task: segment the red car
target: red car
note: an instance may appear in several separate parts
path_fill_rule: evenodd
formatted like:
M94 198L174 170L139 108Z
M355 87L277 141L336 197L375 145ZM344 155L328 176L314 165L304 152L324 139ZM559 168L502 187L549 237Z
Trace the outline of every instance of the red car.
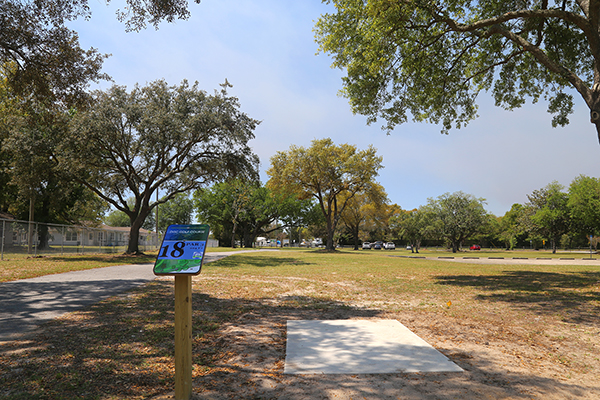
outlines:
M481 249L480 245L472 245L470 248L470 250L481 250Z

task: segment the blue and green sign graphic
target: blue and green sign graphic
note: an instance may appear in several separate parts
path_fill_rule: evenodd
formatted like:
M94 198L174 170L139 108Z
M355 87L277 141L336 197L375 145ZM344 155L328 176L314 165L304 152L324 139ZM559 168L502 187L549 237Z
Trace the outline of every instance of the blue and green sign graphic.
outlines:
M173 275L178 274L195 275L200 273L209 232L209 225L170 225L166 232L154 266L154 274L159 275Z

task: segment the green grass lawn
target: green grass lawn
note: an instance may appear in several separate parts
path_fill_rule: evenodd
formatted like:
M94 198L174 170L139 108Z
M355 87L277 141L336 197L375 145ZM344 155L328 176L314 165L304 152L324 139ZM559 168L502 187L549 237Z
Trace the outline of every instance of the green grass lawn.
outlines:
M340 251L333 254L317 250L287 250L276 253L246 253L233 256L205 265L202 274L230 280L228 285L245 296L258 297L285 294L292 281L295 292L305 292L307 297L360 304L387 304L386 308L398 310L409 304L412 308L417 298L420 305L435 302L437 306L444 306L449 301L456 305L449 310L469 309L482 298L512 301L533 301L541 296L555 304L569 300L586 302L587 296L597 292L600 275L600 266L528 265L482 265L433 260L397 257L401 252L367 251ZM435 255L423 251L426 256ZM597 296L589 298L598 300Z
M157 255L157 251L148 251L143 255L133 256L129 256L122 254L53 254L46 254L35 257L27 254L17 253L5 254L4 259L0 261L0 282L4 282L66 272L121 265L130 264L137 264L154 263ZM206 248L206 252L232 252L243 250L238 248L234 249L230 248L211 248Z
M441 257L454 257L458 258L465 257L479 257L483 258L488 257L523 258L589 258L590 254L589 250L559 250L554 254L549 250L534 250L524 249L518 250L492 249L487 248L476 251L472 251L467 249L454 253L445 248L424 248L419 250L419 253L413 253L409 250L402 248L398 248L394 250L359 250L367 252L378 252L408 256ZM594 250L592 257L600 259Z
M571 379L577 382L579 395L598 382L594 371L600 370L599 349L600 271L599 266L523 265L488 265L399 257L411 253L404 251L338 251L333 253L312 249L285 249L281 251L239 253L204 265L201 274L193 278L193 337L195 393L211 389L226 376L233 395L237 386L260 387L262 378L269 376L284 387L287 378L280 373L285 349L285 320L291 319L381 318L396 319L470 369L469 381L482 389L506 390L502 383L510 378L530 382L532 388L552 391ZM143 399L173 391L173 282L169 277L158 279L136 289L57 319L43 326L34 340L9 343L0 348L0 399ZM0 263L0 276L7 277L28 274L54 273L69 270L137 262L153 262L153 256L115 259L95 256L14 260ZM237 332L242 327L249 336L253 326L268 326L276 332L269 337L278 355L265 373L245 373L248 363L235 364L231 359L240 359ZM486 361L489 354L505 357L509 366ZM253 337L246 351L257 352L256 359L261 359L260 348L252 344ZM512 364L526 369L503 375ZM535 379L539 376L545 380L542 388Z

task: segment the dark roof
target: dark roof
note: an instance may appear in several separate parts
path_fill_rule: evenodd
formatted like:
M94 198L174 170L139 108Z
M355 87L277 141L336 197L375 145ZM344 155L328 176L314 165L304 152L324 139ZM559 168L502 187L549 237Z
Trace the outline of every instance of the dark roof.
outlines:
M16 218L13 215L3 212L0 211L0 219L9 219L13 220Z

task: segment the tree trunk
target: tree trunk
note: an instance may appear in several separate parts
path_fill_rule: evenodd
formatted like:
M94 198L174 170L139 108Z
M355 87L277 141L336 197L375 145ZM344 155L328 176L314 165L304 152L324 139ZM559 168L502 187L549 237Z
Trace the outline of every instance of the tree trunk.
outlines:
M132 255L143 254L139 250L139 231L144 222L146 217L151 210L146 210L144 213L140 212L136 215L130 215L131 226L130 230L128 247L125 253ZM132 216L135 218L132 221Z
M358 250L359 248L359 229L358 224L354 230L353 228L354 244L354 250Z
M131 255L140 254L139 247L139 230L143 222L136 220L132 225L130 229L129 240L128 246L126 252L126 253Z
M38 235L39 237L38 250L42 250L50 248L49 247L49 232L48 225L46 224L38 224Z
M49 249L49 229L47 223L42 224L38 224L38 236L39 240L37 245L37 249L40 250ZM40 211L38 214L38 221L46 222L50 220L49 214L50 212L50 208L49 201L47 197L45 197L42 202L42 206Z
M334 237L334 229L328 229L327 238L326 249L329 250L335 250L333 235Z
M334 250L333 240L334 232L334 228L332 220L331 222L331 217L327 218L327 232L326 249L329 250Z
M249 248L253 247L253 243L255 240L255 235L254 237L250 231L250 229L246 225L243 231L243 238L244 244L243 244L245 248Z
M235 238L237 225L234 221L233 226L231 240L231 247L233 248L237 247L235 245Z

